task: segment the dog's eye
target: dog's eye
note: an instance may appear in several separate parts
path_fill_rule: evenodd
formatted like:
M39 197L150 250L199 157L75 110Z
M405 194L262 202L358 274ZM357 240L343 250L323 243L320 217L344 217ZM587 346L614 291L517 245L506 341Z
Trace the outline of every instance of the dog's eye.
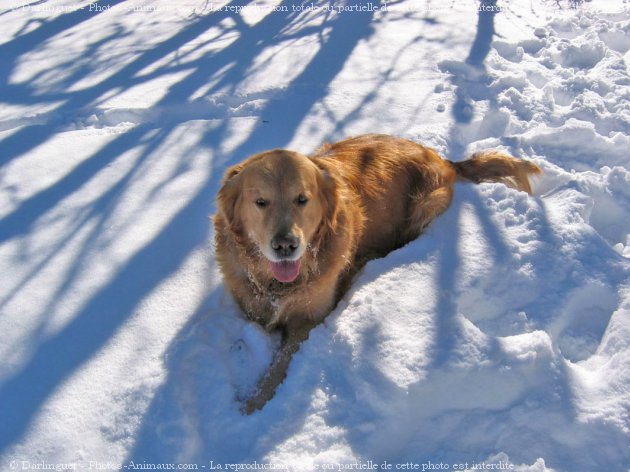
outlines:
M265 208L268 204L269 202L266 200L262 198L258 198L255 202L256 206L260 208Z
M308 202L308 198L305 195L301 194L297 197L296 201L298 205L303 206Z

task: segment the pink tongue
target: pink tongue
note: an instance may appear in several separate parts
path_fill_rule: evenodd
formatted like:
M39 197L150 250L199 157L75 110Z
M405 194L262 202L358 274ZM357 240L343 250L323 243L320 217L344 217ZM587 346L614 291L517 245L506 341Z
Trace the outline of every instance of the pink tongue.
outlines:
M299 273L300 267L300 261L298 260L295 261L270 262L271 268L274 278L281 282L286 283L294 281L297 277Z

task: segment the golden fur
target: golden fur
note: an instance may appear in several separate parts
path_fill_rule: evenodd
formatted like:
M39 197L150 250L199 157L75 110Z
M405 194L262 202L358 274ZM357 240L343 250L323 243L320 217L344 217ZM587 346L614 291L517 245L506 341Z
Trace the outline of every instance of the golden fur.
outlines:
M534 164L493 151L478 153L466 161L455 163L441 158L435 151L408 140L382 135L365 135L322 147L311 157L285 150L274 150L257 154L227 170L217 200L218 211L214 217L216 254L226 285L249 319L256 321L269 330L282 329L283 344L268 373L261 379L257 393L244 404L243 411L250 413L264 406L284 378L292 354L298 350L300 342L306 339L311 328L323 320L340 299L354 274L369 259L380 257L418 237L426 226L450 205L455 181L501 182L531 194L528 175L541 172Z

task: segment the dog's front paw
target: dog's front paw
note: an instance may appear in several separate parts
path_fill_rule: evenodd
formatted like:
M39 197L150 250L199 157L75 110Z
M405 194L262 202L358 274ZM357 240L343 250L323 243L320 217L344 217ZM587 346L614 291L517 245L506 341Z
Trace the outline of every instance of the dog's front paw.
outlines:
M284 379L285 375L285 370L280 365L280 370L277 362L275 362L270 369L259 381L255 390L251 396L245 400L240 410L244 415L249 415L263 408L274 396L277 388Z
M265 405L271 398L266 398L262 395L260 390L257 390L251 398L246 399L240 409L241 413L245 415L250 415L255 412L262 409Z
M248 415L263 408L274 396L277 388L281 385L286 377L289 364L293 355L299 348L301 342L307 339L311 326L306 327L302 326L300 330L291 330L273 361L271 366L265 375L261 378L253 395L247 399L241 409L241 412Z
M253 413L258 410L262 409L274 396L279 385L284 381L290 359L290 353L286 352L286 348L282 349L276 357L270 368L266 373L259 381L253 395L245 401L241 409L242 413L248 415Z

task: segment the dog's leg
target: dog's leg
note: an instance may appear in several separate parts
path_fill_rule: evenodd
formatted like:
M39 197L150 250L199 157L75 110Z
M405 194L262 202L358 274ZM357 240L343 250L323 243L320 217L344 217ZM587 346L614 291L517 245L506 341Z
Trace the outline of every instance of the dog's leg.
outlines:
M453 189L451 185L445 185L434 190L427 194L419 194L413 199L411 213L409 218L405 236L407 240L412 240L418 237L429 223L447 209L451 203L453 195Z
M311 329L320 324L336 303L337 288L339 284L337 270L332 270L328 273L322 274L316 282L308 287L308 292L300 292L298 296L287 299L283 304L283 312L279 318L283 327L283 335L282 344L268 372L259 381L256 392L251 398L246 401L241 410L244 414L250 414L259 409L263 408L266 403L273 398L277 387L284 381L291 358L299 349L301 343L308 339Z
M289 364L293 355L299 350L300 344L308 338L310 331L316 324L302 321L299 326L295 325L286 327L283 333L282 345L267 373L261 379L258 384L255 394L247 400L241 409L243 413L248 415L262 408L274 396L276 389L285 379Z

